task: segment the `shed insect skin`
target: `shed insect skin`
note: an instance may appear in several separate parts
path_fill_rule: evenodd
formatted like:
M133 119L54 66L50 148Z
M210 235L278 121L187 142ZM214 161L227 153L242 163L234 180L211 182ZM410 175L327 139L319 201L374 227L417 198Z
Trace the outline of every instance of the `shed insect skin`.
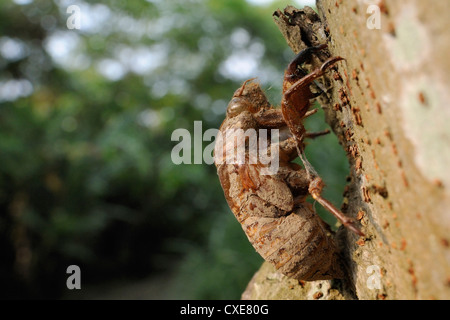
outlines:
M305 201L309 193L309 180L305 171L301 166L291 161L297 157L295 138L289 137L279 142L279 167L277 173L270 175L262 175L260 171L268 165L258 162L254 164L249 163L247 153L245 163L241 164L224 162L226 150L233 147L234 141L227 141L223 144L216 144L214 156L220 182L229 206L255 249L264 259L270 262L282 273L295 279L308 281L341 278L343 274L338 259L338 250L329 228L313 210L310 204ZM235 92L227 110L227 115L220 129L222 133L229 129L256 129L275 128L282 129L286 127L280 110L271 107L258 83L246 82ZM316 112L309 111L306 116Z
M226 163L225 159L228 150L236 148L234 140L215 144L214 159L221 185L228 204L256 251L266 260L272 263L281 272L289 277L308 281L325 279L342 278L343 273L338 262L338 250L329 228L314 211L310 204L305 201L308 194L338 218L343 225L357 234L363 236L362 232L354 226L354 221L343 214L320 194L324 184L304 155L304 141L330 132L307 133L303 125L303 120L318 110L310 110L310 99L319 95L311 93L309 85L335 63L344 59L340 57L330 58L319 68L306 75L297 66L304 62L316 51L324 49L326 44L302 50L289 65L285 73L281 109L276 109L271 106L259 85L250 79L246 81L235 92L227 108L226 117L220 128L222 138L229 129L253 130L272 128L289 129L291 136L278 143L279 167L276 173L269 175L260 174L268 166L258 161L252 165L249 160L249 152L247 147L244 163ZM302 161L304 168L292 162L298 155Z

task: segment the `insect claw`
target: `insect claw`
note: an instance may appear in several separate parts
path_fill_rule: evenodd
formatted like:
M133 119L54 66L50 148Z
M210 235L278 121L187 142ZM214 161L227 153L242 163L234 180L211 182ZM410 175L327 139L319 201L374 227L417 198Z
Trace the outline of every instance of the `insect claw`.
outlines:
M312 47L314 50L315 51L321 50L327 48L327 44L325 43L326 44L322 44Z
M360 230L353 225L353 221L352 224L347 225L346 227L350 230L354 232L356 234L362 237L365 237L365 234Z
M320 68L320 72L322 73L326 71L326 69L332 67L333 64L339 61L344 60L345 60L344 58L338 56L330 58L324 62Z
M309 138L313 139L320 136L325 135L330 133L330 131L331 130L327 129L319 132L306 132L305 134L305 138Z
M298 66L309 60L310 60L312 53L316 52L323 49L327 48L327 44L321 44L313 47L309 47L300 51L287 67L288 72L286 76L290 78L294 77L296 71Z
M306 118L318 112L318 111L317 107L316 109L313 109L306 112L303 118Z
M355 223L352 219L348 218L347 218L348 220L344 222L341 221L344 226L345 227L354 233L362 237L365 237L365 234L358 228L354 225Z

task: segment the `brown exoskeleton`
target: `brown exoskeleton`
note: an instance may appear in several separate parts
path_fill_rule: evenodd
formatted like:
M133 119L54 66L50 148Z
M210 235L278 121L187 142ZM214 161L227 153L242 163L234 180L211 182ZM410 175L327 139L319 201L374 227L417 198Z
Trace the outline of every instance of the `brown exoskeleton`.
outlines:
M353 225L353 221L346 217L329 202L321 197L323 182L303 155L305 138L312 138L325 133L307 133L302 120L316 111L308 111L310 105L309 100L314 97L309 88L309 84L324 73L327 68L343 58L338 57L327 60L320 69L316 69L308 75L300 76L297 66L306 60L311 53L324 48L323 45L304 50L295 58L286 71L283 92L282 110L272 108L259 85L248 80L235 92L227 108L227 115L220 128L221 139L216 139L214 158L220 181L228 204L257 252L266 260L272 262L279 271L291 277L302 280L313 280L337 278L342 277L342 272L337 261L337 248L327 226L314 212L310 204L305 201L309 194L331 212L348 228L362 236L362 232ZM279 165L275 173L267 174L268 164L252 155L251 134L240 140L235 137L226 140L228 130L250 131L260 139L257 129L283 128L288 127L292 136L278 143L266 144L266 152L274 156L273 146L277 146ZM292 162L298 154L305 165L305 169ZM243 157L228 156L239 150L243 151Z
M214 158L220 181L228 204L257 252L266 260L271 262L283 274L301 280L313 280L339 278L343 276L337 260L337 248L327 226L305 200L308 195L309 180L306 171L299 165L291 162L297 155L297 144L294 137L290 137L277 144L279 153L279 167L275 174L263 174L268 165L258 160L251 163L251 149L249 145L251 138L237 141L225 133L231 130L239 130L257 132L252 130L286 127L281 111L271 107L259 85L246 81L235 93L227 109L227 116L220 128L221 138L216 139ZM229 157L230 152L238 150L244 144L244 161L237 161L236 157ZM273 152L273 145L267 144L267 148Z

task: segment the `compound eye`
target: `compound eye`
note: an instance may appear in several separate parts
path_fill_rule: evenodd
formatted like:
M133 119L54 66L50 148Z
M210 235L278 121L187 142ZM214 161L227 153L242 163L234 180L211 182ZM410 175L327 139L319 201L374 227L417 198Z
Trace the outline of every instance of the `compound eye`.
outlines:
M248 104L244 99L240 98L233 98L228 105L227 110L227 114L231 117L233 117L244 111L248 109Z

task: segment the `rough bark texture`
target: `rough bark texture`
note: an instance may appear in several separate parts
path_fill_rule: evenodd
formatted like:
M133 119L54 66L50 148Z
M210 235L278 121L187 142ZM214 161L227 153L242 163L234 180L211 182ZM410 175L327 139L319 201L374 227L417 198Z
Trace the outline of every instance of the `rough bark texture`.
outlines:
M301 10L291 7L274 13L274 19L293 51L298 52L307 46L328 43L328 50L318 55L312 65L317 66L329 56L343 56L347 61L338 63L336 70L328 73L323 85L330 89L318 99L326 111L326 120L333 129L347 153L351 169L351 180L346 191L343 211L361 221L366 238L358 239L344 230L339 231L338 236L342 245L342 254L348 267L347 278L343 281L321 281L299 284L281 276L264 264L254 277L242 297L248 299L332 299L450 299L450 150L450 61L447 56L450 51L450 2L443 0L428 2L416 0L408 1L358 1L324 0L317 3L319 15L309 8ZM376 22L376 8L380 10L380 29L368 28ZM314 290L323 292L314 296Z

